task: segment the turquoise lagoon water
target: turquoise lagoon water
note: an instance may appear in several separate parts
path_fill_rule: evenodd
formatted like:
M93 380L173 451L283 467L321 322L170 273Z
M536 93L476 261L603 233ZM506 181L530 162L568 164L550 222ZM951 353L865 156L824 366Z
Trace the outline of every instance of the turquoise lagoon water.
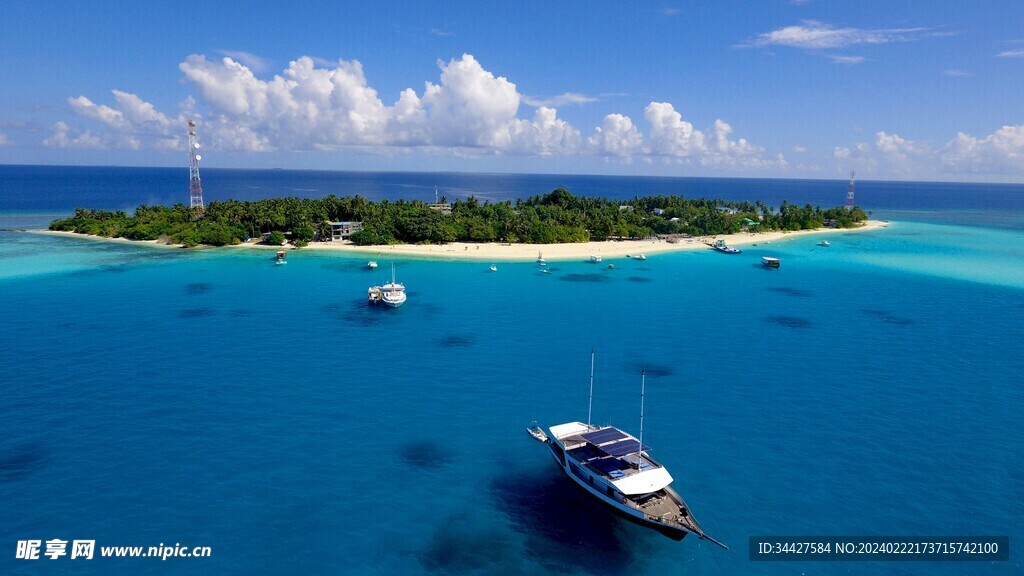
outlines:
M584 262L552 262L553 274L540 274L532 263L501 263L495 274L482 262L396 259L410 301L398 310L370 309L364 302L365 287L387 276L364 268L365 259L299 251L278 267L264 251L224 250L187 251L8 232L0 234L0 299L6 304L0 323L0 541L2 574L966 574L1020 574L1024 471L1020 450L1024 327L1024 246L1019 229L896 220L885 230L827 235L833 246L822 249L813 235L747 248L737 257L702 251L613 260L615 271ZM691 538L677 543L609 514L559 474L546 450L523 432L532 419L546 426L585 417L591 346L597 349L594 420L638 430L640 369L648 370L645 437L708 533L732 546L727 552ZM892 535L1010 535L1011 561L998 563L755 563L748 560L747 539L753 535ZM14 560L17 539L95 539L98 546L210 545L210 559ZM780 271L758 266L762 254L781 257Z

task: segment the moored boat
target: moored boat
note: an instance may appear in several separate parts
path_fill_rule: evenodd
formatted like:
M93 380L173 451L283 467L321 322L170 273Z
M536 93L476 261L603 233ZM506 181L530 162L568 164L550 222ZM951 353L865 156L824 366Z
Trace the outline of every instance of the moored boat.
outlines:
M537 441L544 442L548 442L548 437L536 422L534 422L527 429L528 434Z
M381 295L381 302L390 307L397 308L406 302L407 297L404 285L397 282L395 278L395 267L392 263L392 277L391 282L387 283L380 287Z
M375 269L378 267L378 263L376 261L372 260L368 261L366 267L369 269Z
M641 253L634 257L634 259L643 261L647 259L646 255L643 253Z
M602 257L599 255L591 255L590 258L590 262L597 263L603 262L602 261Z
M774 257L763 256L761 259L761 263L766 267L773 268L780 268L780 264L781 264L779 259Z
M281 250L277 252L275 262L276 265L282 265L287 264L286 258L287 254L285 250Z
M825 247L829 247L830 246L830 242L827 240L822 240L816 244L819 246Z
M539 266L546 266L546 261L543 257L542 252L538 252L538 257L536 261Z
M726 546L707 535L693 516L689 507L682 498L670 485L674 481L666 468L647 454L649 447L643 444L643 404L645 378L642 371L640 439L614 426L596 426L579 422L570 422L550 427L547 435L535 424L527 429L534 439L546 444L559 468L584 491L634 522L657 530L675 540L680 540L691 533L725 548ZM591 376L591 401L593 394L593 376Z
M714 249L720 252L728 254L737 254L741 253L741 250L736 248L730 247L726 245L724 239L719 239L713 246Z
M376 304L382 301L382 295L381 286L372 286L368 288L368 304Z

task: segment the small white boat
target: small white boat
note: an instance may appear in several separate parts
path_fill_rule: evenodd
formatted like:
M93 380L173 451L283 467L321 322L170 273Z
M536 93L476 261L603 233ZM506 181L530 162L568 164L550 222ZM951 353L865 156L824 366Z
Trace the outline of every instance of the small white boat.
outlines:
M548 442L548 437L536 422L534 422L527 429L528 434L536 440L540 442Z
M286 251L282 250L277 252L275 264L278 265L282 265L287 264L286 257Z
M542 255L542 252L538 252L538 257L536 261L540 266L545 266L546 262Z
M634 257L634 259L639 260L645 260L647 259L645 254L642 253Z
M830 242L827 240L823 240L817 243L818 246L826 247L828 247L830 246Z
M550 274L552 273L550 269L548 269L544 268L546 269L541 269L540 272L544 274Z
M367 262L366 267L369 269L375 269L378 267L378 263L376 261L372 260Z
M590 262L597 263L603 262L602 261L602 257L599 255L591 255L590 258Z
M490 271L495 272L498 270L497 266L493 264L489 267L489 269Z
M780 268L781 263L779 259L774 257L762 256L761 261L762 265L769 268Z

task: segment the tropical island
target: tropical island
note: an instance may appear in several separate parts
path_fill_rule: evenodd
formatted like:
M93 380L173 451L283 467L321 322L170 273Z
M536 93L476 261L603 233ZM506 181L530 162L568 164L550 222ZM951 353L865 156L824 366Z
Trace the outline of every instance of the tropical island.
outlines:
M800 206L783 201L777 209L762 202L740 202L676 196L652 196L621 200L576 196L561 187L545 195L493 203L470 197L450 204L400 200L373 202L361 196L308 198L270 198L253 201L212 201L201 211L179 204L172 207L141 205L130 215L123 211L76 209L72 217L51 222L50 231L72 232L107 238L156 241L190 247L201 245L218 246L242 244L258 238L265 244L280 246L289 241L296 247L338 239L336 227L339 223L359 225L343 237L353 245L366 247L396 245L444 245L450 243L492 243L544 245L658 238L700 237L749 232L781 232L860 227L868 220L861 208Z

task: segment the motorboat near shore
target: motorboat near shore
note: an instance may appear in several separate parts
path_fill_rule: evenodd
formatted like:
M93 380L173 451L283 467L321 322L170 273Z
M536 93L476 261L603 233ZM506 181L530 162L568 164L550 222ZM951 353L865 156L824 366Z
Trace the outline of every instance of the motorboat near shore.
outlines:
M741 250L736 248L730 247L726 245L724 239L720 239L715 242L715 244L711 247L717 251L728 254L740 254Z
M276 265L282 265L287 264L287 259L286 261L287 253L285 250L279 250L276 255L275 262Z
M761 261L762 265L769 268L780 268L781 263L779 259L774 257L762 256Z

